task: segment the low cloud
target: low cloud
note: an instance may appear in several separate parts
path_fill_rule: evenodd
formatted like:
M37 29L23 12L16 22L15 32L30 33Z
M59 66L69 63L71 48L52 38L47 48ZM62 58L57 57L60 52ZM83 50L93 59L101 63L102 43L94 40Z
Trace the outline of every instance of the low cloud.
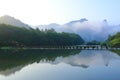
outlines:
M55 23L47 25L45 25L37 26L41 29L46 29L46 28L48 29L53 28L58 32L63 32L63 31L65 32L76 33L80 35L85 41L97 40L98 41L104 41L109 37L107 36L112 35L120 31L120 25L109 25L107 21L108 20L105 20L101 22L91 22L87 20L81 22L81 20L78 20L74 21L67 23L63 25L55 24Z

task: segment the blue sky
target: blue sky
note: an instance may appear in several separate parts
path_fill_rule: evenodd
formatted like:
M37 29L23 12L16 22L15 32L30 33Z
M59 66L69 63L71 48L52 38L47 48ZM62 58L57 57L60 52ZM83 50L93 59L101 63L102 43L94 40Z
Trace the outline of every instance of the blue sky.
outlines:
M56 23L63 24L70 21L75 20L81 19L82 18L86 18L90 21L101 21L105 19L107 19L109 23L114 24L120 24L120 5L120 0L0 0L0 16L5 15L9 15L19 19L24 22L31 25L38 25L43 24Z
M120 5L120 1L118 0L58 0L61 2L52 3L55 4L56 4L60 11L57 12L63 14L61 13L65 13L61 16L65 17L64 16L68 19L70 20L83 18L84 17L89 19L90 20L96 20L100 21L98 20L108 19L109 22L109 19L112 23L112 21L115 22L119 22L120 20L119 13L120 15L120 9L119 11Z

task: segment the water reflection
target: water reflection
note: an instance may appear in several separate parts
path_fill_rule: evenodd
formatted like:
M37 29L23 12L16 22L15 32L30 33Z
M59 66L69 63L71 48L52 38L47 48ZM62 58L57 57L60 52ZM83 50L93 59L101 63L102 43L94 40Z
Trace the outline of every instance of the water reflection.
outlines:
M29 64L35 63L36 62L38 63L42 61L42 62L47 61L47 62L56 61L54 60L58 57L66 57L70 55L74 55L79 53L81 51L79 50L44 50L46 51L42 50L18 50L20 51L16 50L12 51L14 50L5 51L7 50L3 50L1 51L0 52L0 74L7 76L16 72L16 71L20 71L21 69Z
M90 66L95 65L100 65L109 66L110 61L113 60L120 60L119 54L118 56L116 53L110 51L104 50L81 50L83 51L77 50L45 50L47 51L41 50L28 50L12 51L6 51L2 50L1 52L0 50L0 74L6 76L7 76L21 70L21 69L29 64L35 63L36 62L40 64L41 63L48 63L54 65L56 65L60 63L64 63L74 67L78 67L87 68Z
M110 51L104 50L85 50L81 51L79 54L71 55L70 55L66 57L59 57L55 59L56 60L51 63L58 63L63 62L72 66L83 67L83 68L87 68L92 65L103 65L108 66L110 61L112 60L116 60L116 59L120 60L120 57L116 54Z

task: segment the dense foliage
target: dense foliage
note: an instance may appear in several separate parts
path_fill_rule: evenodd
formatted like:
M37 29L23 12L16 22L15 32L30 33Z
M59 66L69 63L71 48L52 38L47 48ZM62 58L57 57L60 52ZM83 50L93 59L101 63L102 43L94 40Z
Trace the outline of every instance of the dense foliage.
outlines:
M112 36L109 36L108 41L109 46L113 47L120 48L120 32L118 32L118 33Z
M73 33L69 33L61 32L63 33L58 33L53 29L39 30L38 28L36 29L29 28L31 29L22 28L14 26L2 24L0 24L0 46L5 46L20 47L38 47L43 46L41 47L50 46L58 46L73 45L79 45L84 43L84 40L78 35Z
M87 41L86 45L100 45L100 42L96 41L97 40L92 40L94 41L88 42Z

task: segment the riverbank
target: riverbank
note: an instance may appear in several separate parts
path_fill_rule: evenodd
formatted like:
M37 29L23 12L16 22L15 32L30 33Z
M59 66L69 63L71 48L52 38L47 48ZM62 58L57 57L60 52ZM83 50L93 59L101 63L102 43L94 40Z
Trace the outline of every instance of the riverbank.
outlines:
M94 48L89 47L91 48L83 47L85 48L80 47L70 46L65 46L61 47L1 47L0 49L3 50L11 50L20 49L24 50L29 49L34 49L47 50L58 50L56 49L61 50L120 50L120 48L108 48L102 47L104 48L100 47Z

